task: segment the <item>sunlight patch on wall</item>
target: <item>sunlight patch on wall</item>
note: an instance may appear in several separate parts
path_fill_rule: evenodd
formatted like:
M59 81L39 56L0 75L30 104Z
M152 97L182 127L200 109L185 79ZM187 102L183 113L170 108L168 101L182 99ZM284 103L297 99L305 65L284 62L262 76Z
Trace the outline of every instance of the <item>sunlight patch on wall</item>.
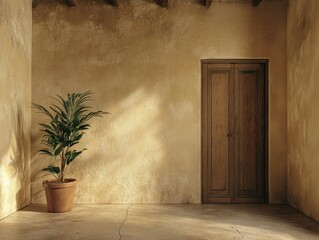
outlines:
M119 109L114 115L109 126L109 134L113 136L112 139L106 139L105 146L111 143L113 148L109 148L113 154L109 156L113 158L108 166L110 170L111 175L107 175L109 181L113 182L107 192L112 191L111 195L118 195L118 202L121 198L123 202L141 202L150 197L152 191L156 191L156 186L158 182L156 178L156 173L157 169L164 157L164 140L161 134L163 126L161 119L161 102L159 93L154 92L150 93L146 92L142 87L131 94L118 105Z
M103 202L141 202L150 197L148 191L156 191L156 186L160 180L153 177L164 156L163 138L160 134L164 125L161 120L161 100L159 94L146 92L142 87L125 98L118 104L116 112L102 119L95 119L92 123L92 129L85 135L83 144L80 148L85 146L89 149L69 167L68 176L72 176L77 177L80 181L78 188L77 196L80 196L81 202L91 202L97 199ZM41 181L48 177L41 174L37 174L37 185L33 184L33 192L38 192L38 197L43 199L44 195L42 190ZM40 165L44 164L43 157L37 155L35 163L40 170ZM96 126L100 123L100 127Z
M0 191L1 189L0 201L1 205L0 212L0 218L9 214L15 211L17 208L16 193L20 190L21 186L20 182L15 178L16 174L16 171L12 165L12 160L14 157L14 151L12 147L9 148L9 149L2 158L0 164L0 180L1 186Z

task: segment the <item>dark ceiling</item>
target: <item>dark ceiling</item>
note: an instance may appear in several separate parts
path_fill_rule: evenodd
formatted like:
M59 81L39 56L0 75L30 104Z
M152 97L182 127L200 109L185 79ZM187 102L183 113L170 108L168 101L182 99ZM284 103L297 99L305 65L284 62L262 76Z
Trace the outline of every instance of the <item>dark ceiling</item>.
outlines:
M160 6L168 9L170 0L152 0L154 1ZM214 0L198 0L199 4L200 3L207 8L209 8ZM70 7L75 7L76 5L76 1L74 0L65 0L61 1L63 2L69 6ZM105 1L107 3L111 4L114 6L118 6L121 2L121 0L102 0ZM251 0L252 5L253 7L257 7L261 2L263 0ZM32 6L35 8L39 2L42 2L39 0L32 0Z

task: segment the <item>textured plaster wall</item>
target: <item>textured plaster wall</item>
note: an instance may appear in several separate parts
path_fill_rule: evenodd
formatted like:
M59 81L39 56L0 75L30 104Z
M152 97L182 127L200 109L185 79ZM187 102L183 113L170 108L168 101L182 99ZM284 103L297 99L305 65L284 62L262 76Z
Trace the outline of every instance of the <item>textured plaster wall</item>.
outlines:
M309 216L319 221L319 173L319 110L318 106L319 98L319 83L318 79L319 73L319 50L318 46L319 40L319 20L318 16L319 8L319 1L315 0L304 1L302 0L291 0L288 10L288 202Z
M1 128L0 149L0 219L16 211L30 202L30 176L31 148L30 144L31 138L31 111L30 107L31 101L31 58L32 24L32 15L31 0L1 0L0 3L0 102L0 124Z
M251 1L213 1L211 8L207 9L194 0L174 0L168 9L161 8L153 1L143 0L127 0L115 8L102 1L77 1L77 7L71 8L55 2L41 2L33 13L33 66L32 101L43 104L51 103L51 95L91 89L95 94L94 107L112 112L107 118L94 120L92 130L85 137L82 145L89 149L70 168L69 175L80 180L75 202L84 203L136 202L141 203L200 203L200 87L201 83L200 60L206 58L270 58L269 93L270 97L269 116L269 187L271 203L286 203L286 17L286 2L279 0L263 1L258 8L251 7ZM45 202L41 182L48 178L38 171L50 161L35 153L39 146L39 135L37 124L42 118L36 114L32 114L32 202Z

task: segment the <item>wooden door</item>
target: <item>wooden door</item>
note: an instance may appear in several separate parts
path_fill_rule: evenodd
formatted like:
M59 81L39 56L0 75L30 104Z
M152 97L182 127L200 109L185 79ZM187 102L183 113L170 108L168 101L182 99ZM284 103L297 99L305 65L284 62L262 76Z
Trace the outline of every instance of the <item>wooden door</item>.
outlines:
M202 62L202 201L205 203L261 203L265 202L266 192L266 141L267 92L266 75L267 62L260 60L206 60Z

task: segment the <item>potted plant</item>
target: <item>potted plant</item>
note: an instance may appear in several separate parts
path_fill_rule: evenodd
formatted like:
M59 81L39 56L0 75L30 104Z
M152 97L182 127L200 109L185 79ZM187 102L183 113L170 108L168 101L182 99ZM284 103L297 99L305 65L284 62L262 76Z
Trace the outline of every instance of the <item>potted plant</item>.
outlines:
M43 133L41 143L44 147L38 151L40 154L44 154L50 156L56 164L52 164L41 170L49 172L56 178L53 180L48 180L43 182L47 201L48 211L51 212L65 212L71 210L77 181L72 178L65 178L66 172L70 165L85 149L76 149L77 145L82 138L86 130L90 128L89 120L95 117L101 117L106 114L110 114L108 112L98 111L91 111L91 107L87 105L88 101L92 100L92 91L88 91L83 93L77 93L67 94L66 99L58 95L55 99L57 103L51 105L47 108L41 105L33 103L33 107L49 118L47 123L38 123L41 126L40 131Z

